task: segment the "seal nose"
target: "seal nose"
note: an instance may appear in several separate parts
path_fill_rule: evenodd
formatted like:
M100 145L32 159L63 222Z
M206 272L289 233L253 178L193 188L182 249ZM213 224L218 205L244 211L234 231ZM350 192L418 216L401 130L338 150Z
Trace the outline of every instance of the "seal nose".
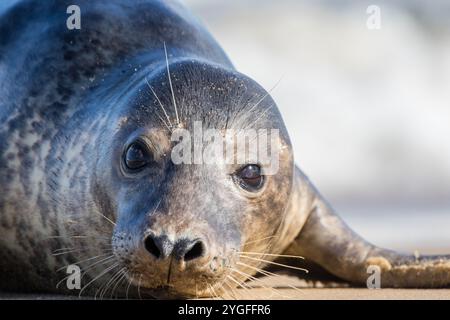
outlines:
M163 259L169 257L173 250L173 243L169 240L167 236L159 236L157 237L152 235L148 235L144 241L145 249L152 255L156 258L159 259Z
M203 241L199 239L192 240L184 238L180 239L173 243L169 240L167 236L158 236L150 235L145 238L144 242L145 248L151 255L158 259L164 259L172 255L177 259L181 261L190 261L202 257L205 253L205 245Z
M176 258L180 260L188 261L193 260L199 258L203 256L205 252L205 246L203 242L199 239L194 240L184 239L180 239L175 245L174 253Z

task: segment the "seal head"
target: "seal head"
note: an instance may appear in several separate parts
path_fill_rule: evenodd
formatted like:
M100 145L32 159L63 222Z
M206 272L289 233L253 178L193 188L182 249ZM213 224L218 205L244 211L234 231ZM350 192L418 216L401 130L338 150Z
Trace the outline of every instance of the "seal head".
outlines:
M241 281L244 274L234 271L241 251L269 252L268 241L250 242L275 235L282 222L288 196L292 187L293 163L289 140L274 102L268 93L251 79L235 71L202 61L189 59L175 62L169 66L163 65L149 74L141 75L136 88L122 97L107 120L108 124L95 143L99 148L95 166L96 171L93 194L101 195L96 199L100 214L115 222L112 240L113 252L120 266L134 284L158 297L211 295L211 290L218 292L236 285L233 280ZM189 139L192 132L200 129L204 133L211 128L221 133L232 132L235 139L244 141L248 152L259 141L257 135L245 140L246 129L258 133L260 129L277 129L279 133L276 143L278 167L276 173L265 174L265 166L249 154L249 162L232 161L227 163L216 154L197 162L195 153L190 157L191 163L173 163L174 150L180 142L172 137L178 132L187 133L182 138ZM203 152L215 141L204 139ZM235 155L242 151L236 146ZM189 147L183 152L195 151Z

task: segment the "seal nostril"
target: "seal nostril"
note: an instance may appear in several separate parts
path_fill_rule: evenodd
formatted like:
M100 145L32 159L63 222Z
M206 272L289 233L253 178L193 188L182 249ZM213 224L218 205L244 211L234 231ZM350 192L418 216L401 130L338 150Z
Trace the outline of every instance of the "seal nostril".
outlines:
M157 258L160 258L161 254L161 252L154 240L153 237L149 236L145 239L145 246L146 250Z
M186 252L183 258L186 261L192 260L201 257L204 253L204 246L202 242L201 241L197 241L191 248L190 250Z

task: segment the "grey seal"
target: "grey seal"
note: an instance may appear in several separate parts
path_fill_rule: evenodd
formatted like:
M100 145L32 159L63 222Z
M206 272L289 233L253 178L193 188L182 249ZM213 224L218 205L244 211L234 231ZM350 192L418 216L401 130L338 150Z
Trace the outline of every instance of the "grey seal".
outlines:
M197 19L177 2L149 0L64 1L20 1L0 14L0 289L19 292L60 292L69 294L168 298L177 297L216 296L240 286L283 256L301 256L339 278L357 285L366 285L368 265L380 267L382 287L444 287L450 284L450 256L423 256L405 255L382 249L368 243L348 228L294 163L291 144L281 116L270 94L253 80L235 70L225 53ZM205 129L278 129L278 173L266 176L260 163L175 165L170 156L175 144L170 135L177 129L193 130L194 121L200 121ZM80 265L82 288L73 292L64 285L66 267ZM74 4L81 8L81 29L70 30L66 28L67 7Z

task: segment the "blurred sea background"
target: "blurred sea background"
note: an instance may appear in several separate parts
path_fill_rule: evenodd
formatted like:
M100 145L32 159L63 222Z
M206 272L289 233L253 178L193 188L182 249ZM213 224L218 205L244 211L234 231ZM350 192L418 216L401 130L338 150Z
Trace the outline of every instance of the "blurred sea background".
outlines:
M442 0L425 1L413 0L393 1L299 0L184 0L185 4L203 21L240 71L251 76L268 90L281 81L271 93L282 112L294 145L296 162L351 227L375 244L409 252L416 249L423 253L450 253L450 2ZM366 23L370 15L366 11L369 5L379 6L381 15L381 30L368 30Z

